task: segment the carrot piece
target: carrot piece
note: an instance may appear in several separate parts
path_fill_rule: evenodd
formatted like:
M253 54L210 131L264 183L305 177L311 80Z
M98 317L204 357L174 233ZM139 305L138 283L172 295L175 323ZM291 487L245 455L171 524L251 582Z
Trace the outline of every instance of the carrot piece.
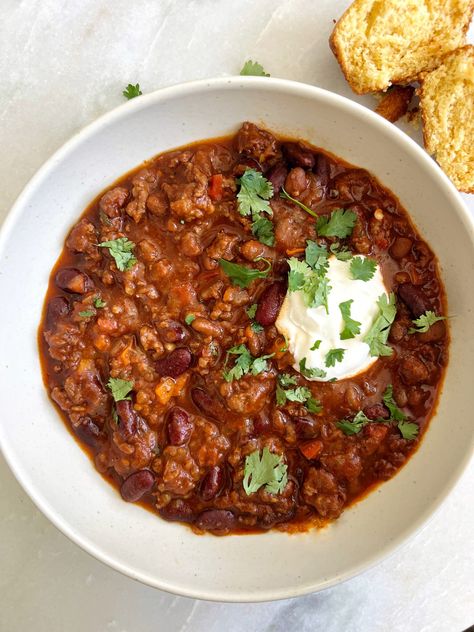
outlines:
M287 249L286 253L288 254L286 255L292 256L303 253L306 250L303 248L295 248L293 249Z
M221 199L222 195L223 181L223 174L216 174L211 177L209 183L209 196L213 201L217 201Z
M318 440L311 440L306 442L299 446L301 453L309 460L313 460L317 458L320 454L323 448L323 443Z

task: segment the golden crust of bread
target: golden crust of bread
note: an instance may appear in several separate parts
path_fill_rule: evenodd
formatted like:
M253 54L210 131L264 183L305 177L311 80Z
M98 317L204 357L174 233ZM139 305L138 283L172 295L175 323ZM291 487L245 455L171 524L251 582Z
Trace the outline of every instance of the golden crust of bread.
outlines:
M383 96L376 108L375 111L386 119L391 122L395 122L406 114L410 103L415 92L415 88L412 86L392 86Z
M361 94L385 90L392 84L407 84L418 79L421 73L436 67L443 55L464 44L467 30L474 11L474 0L355 0L337 22L330 37L329 43L346 79L354 92Z
M436 69L423 75L419 92L422 115L423 133L425 146L428 152L434 156L441 167L459 190L466 193L474 193L474 46L467 45L445 55Z

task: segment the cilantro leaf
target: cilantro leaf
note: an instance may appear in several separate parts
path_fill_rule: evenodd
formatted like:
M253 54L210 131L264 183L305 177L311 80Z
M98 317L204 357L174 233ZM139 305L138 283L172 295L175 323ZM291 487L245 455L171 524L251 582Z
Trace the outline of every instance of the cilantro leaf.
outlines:
M303 210L312 216L316 218L319 218L318 214L303 203L297 199L293 197L288 194L284 187L283 186L280 193L280 197L283 199L290 201L298 206Z
M275 242L274 227L272 221L265 217L260 216L253 221L251 229L254 236L262 243L270 247L274 246Z
M357 256L353 258L350 264L350 271L353 279L356 280L368 281L374 276L377 265L376 261L370 258Z
M308 264L313 270L320 271L326 271L328 267L328 260L329 254L326 245L320 245L312 240L307 240L307 246L305 250L305 259Z
M312 397L310 389L306 387L298 386L295 388L287 388L296 385L297 381L295 377L285 373L278 376L276 392L276 401L278 406L283 406L288 401L296 402L304 404L307 408L309 412L317 413L322 409L319 401Z
M273 196L273 188L272 183L268 180L259 172L254 169L246 169L245 173L237 180L240 185L240 190L237 195L239 211L241 215L246 216L252 214L254 220L258 218L254 215L261 212L265 212L272 216L272 211L268 200Z
M310 307L316 308L323 305L328 313L328 294L331 288L328 281L327 277L325 276L326 268L322 267L319 272L314 271L305 261L301 261L293 257L288 260L290 270L288 278L288 288L290 292L302 290L306 304Z
M323 340L316 340L312 346L311 346L310 350L315 350L319 349L320 345L322 341Z
M311 273L311 269L305 261L301 261L294 257L291 257L288 261L289 267L290 269L288 279L288 288L290 292L301 290L304 286L306 282L306 277Z
M83 318L88 318L94 316L96 312L93 310L85 310L79 312L79 316Z
M390 413L390 418L397 421L406 421L406 416L397 406L395 401L393 397L393 387L390 383L386 388L382 397L383 401L385 405L388 409Z
M410 441L415 439L419 432L419 427L416 423L405 421L400 421L397 426L403 438Z
M327 375L326 371L318 368L310 368L306 367L306 358L302 358L299 364L300 372L302 375L308 378L325 378Z
M132 252L135 247L135 243L129 240L125 236L117 239L100 243L98 246L104 248L108 248L110 255L114 258L117 268L121 271L126 271L133 267L138 262Z
M322 406L320 401L312 397L310 397L305 403L305 405L307 409L310 413L312 413L316 414L322 411Z
M415 327L409 329L408 332L410 334L419 333L423 333L427 332L432 325L436 322L447 319L443 316L438 316L432 311L428 310L418 318L413 320Z
M329 249L332 254L335 255L338 260L342 261L346 261L351 259L353 255L351 251L345 246L341 246L339 242L335 242L330 245Z
M297 384L297 380L296 376L295 376L285 373L278 375L278 382L282 385L280 386L287 387L292 386Z
M244 472L243 486L247 496L257 491L264 485L266 491L274 494L282 492L286 486L288 480L287 475L287 465L284 463L282 455L274 454L269 451L268 447L264 447L260 457L260 450L257 450L247 456L245 461Z
M245 375L251 373L252 375L256 375L264 371L268 370L268 364L267 360L275 355L273 354L265 355L257 358L253 358L245 344L240 344L242 345L235 346L227 350L226 360L224 366L223 377L228 382L239 379ZM237 356L234 367L229 370L225 370L231 354Z
M263 67L260 63L251 60L247 60L241 70L240 73L241 76L257 76L270 77L270 74L266 73Z
M94 306L97 308L102 308L106 306L107 304L105 301L104 302L100 296L96 296L94 300Z
M313 273L308 280L308 282L305 288L305 294L306 302L309 307L316 308L323 305L327 314L328 314L328 294L331 289L328 278L325 276L321 276L317 274Z
M353 298L349 300L344 302L339 303L339 307L344 323L344 327L340 335L340 340L345 340L353 338L360 333L361 322L352 319L350 315L351 306L353 302Z
M382 294L377 301L379 308L379 313L370 329L362 340L369 345L371 356L390 356L393 352L392 348L386 344L391 326L395 318L396 314L395 296L392 292L388 300L386 294Z
M251 328L253 332L257 333L261 333L264 329L264 327L255 321L251 323Z
M114 378L110 377L108 383L107 381L107 386L111 391L114 401L117 402L124 400L129 400L132 398L128 395L133 388L134 382L125 380L118 378Z
M319 236L344 238L349 236L352 232L357 220L357 214L351 210L337 209L332 211L330 219L327 215L320 216L317 221L316 229Z
M331 367L335 366L336 362L341 362L343 359L346 350L342 348L336 348L329 350L325 357L325 363L326 367Z
M134 85L132 84L128 84L126 88L122 91L123 96L129 100L139 96L142 95L139 84L138 83Z
M251 319L255 318L256 313L258 306L258 304L257 303L253 303L250 307L245 310L249 318Z
M364 411L359 411L352 420L343 420L336 422L336 426L341 430L347 435L351 436L355 434L358 434L367 423L370 423L370 421L367 417L363 412Z
M186 315L184 320L187 325L191 325L192 323L196 318L196 317L194 314L190 313Z
M248 287L252 281L258 278L265 278L268 274L272 267L270 261L260 258L255 261L263 260L267 263L267 267L265 270L261 271L255 268L251 268L222 259L219 259L219 264L224 272L230 279L233 284L243 288Z

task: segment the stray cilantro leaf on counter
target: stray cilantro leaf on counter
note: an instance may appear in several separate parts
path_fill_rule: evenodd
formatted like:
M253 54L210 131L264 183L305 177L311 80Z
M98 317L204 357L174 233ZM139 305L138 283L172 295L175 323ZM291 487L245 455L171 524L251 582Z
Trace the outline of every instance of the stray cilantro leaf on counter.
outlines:
M299 364L300 372L302 375L308 378L325 378L327 375L326 371L318 368L310 368L306 367L306 358L302 358Z
M339 307L343 320L344 324L344 328L340 335L340 340L345 340L353 338L360 333L361 322L352 319L350 313L352 302L353 304L353 299L349 300L344 302L339 303Z
M260 457L260 450L257 450L247 456L245 461L243 485L246 494L249 495L257 491L264 485L267 492L275 494L283 491L287 484L288 479L287 474L287 465L284 463L282 455L275 454L271 453L267 447L264 447Z
M370 329L362 340L369 345L371 356L390 356L393 352L392 348L386 344L391 327L396 315L395 295L392 292L388 300L386 294L382 294L377 301L379 308L379 313Z
M104 307L108 304L99 296L96 296L94 300L94 306L99 309Z
M254 319L255 317L258 305L257 303L253 303L250 307L245 310L249 318L250 319Z
M223 259L219 259L219 264L224 272L230 279L233 284L243 288L248 287L252 281L258 278L265 278L271 269L271 262L263 258L257 258L255 262L262 260L267 264L267 268L265 270L261 271L255 268L249 268L243 265L233 263Z
M427 332L432 325L437 322L447 318L443 316L438 316L432 311L427 311L418 318L413 320L415 327L409 329L408 332L410 334L419 333L423 333Z
M332 212L330 218L327 215L319 216L316 224L316 228L318 236L344 238L350 236L357 221L357 214L351 210L337 209Z
M247 60L241 70L240 73L241 76L255 76L270 77L270 74L266 73L263 67L260 63L251 60Z
M316 218L319 218L318 214L303 203L297 199L293 197L288 194L284 187L283 186L280 193L280 197L283 199L290 201L298 206L303 210L312 216Z
M417 436L419 431L419 427L416 423L404 421L400 421L397 426L403 438L410 441L415 439Z
M359 411L352 420L344 420L336 422L336 426L346 434L350 436L359 433L366 424L370 423L370 421L367 417L363 412L364 411Z
M114 401L117 402L125 400L130 400L131 398L129 395L134 386L133 382L125 380L118 378L114 378L110 377L107 386L111 391Z
M377 264L375 260L368 258L363 258L359 256L355 256L351 261L350 266L350 271L353 279L356 280L369 281L374 276Z
M333 348L335 349L330 349L325 358L325 363L326 367L331 367L335 366L336 362L341 362L343 359L346 350L342 348Z
M196 317L194 314L190 313L186 315L184 320L187 325L191 325L192 323L196 318Z
M128 84L126 88L122 91L123 96L129 100L139 96L142 95L142 92L138 83L134 85L132 84Z
M322 341L323 340L316 340L310 349L311 351L319 349L320 345Z
M268 364L267 360L275 355L273 354L266 355L256 358L253 357L244 343L233 347L227 350L226 360L224 366L223 377L228 382L239 379L245 375L251 373L252 375L256 375L264 371L268 370ZM229 370L226 370L227 364L231 355L237 356L234 367Z
M393 387L390 383L386 388L383 394L382 398L385 405L388 409L390 413L390 419L397 421L406 421L406 416L397 406L395 401L393 397Z
M135 247L135 243L129 240L125 237L121 237L114 240L103 242L97 245L100 247L108 249L110 254L114 259L118 269L123 272L132 268L137 262L137 260L132 252Z
M240 190L237 196L239 212L242 216L252 215L252 234L262 243L269 246L274 246L274 230L273 223L267 218L260 214L265 213L271 216L273 213L268 200L273 196L273 188L272 183L268 180L259 172L254 169L247 169L244 173L237 181L240 186Z
M79 312L79 316L83 318L87 318L91 317L95 315L95 311L93 310L85 310Z

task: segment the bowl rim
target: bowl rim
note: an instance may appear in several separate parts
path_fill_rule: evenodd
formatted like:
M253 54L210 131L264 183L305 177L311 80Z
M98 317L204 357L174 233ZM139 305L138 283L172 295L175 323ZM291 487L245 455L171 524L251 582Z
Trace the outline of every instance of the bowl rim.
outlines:
M153 104L197 92L254 88L273 92L285 92L331 103L348 114L364 117L369 124L386 132L403 143L407 151L428 168L431 177L439 180L469 235L474 244L474 220L460 194L444 172L416 141L394 125L366 107L344 96L313 85L285 79L236 75L190 81L161 88L120 105L91 122L74 134L48 158L29 180L15 201L0 228L0 257L19 216L23 210L25 200L34 192L35 188L47 175L83 141L91 137L100 129L119 120L132 110L139 110ZM9 445L0 423L0 449L14 477L36 506L66 537L98 560L127 576L140 582L167 592L193 598L225 602L258 602L296 597L329 588L354 577L392 555L402 544L421 530L436 513L461 478L473 455L474 449L474 436L469 449L444 486L427 507L410 526L401 531L396 537L365 560L348 568L345 572L329 579L301 586L275 590L262 590L258 594L241 592L230 594L225 590L208 590L183 588L175 582L169 582L153 577L117 560L80 533L59 514L36 486L26 478L26 469Z

